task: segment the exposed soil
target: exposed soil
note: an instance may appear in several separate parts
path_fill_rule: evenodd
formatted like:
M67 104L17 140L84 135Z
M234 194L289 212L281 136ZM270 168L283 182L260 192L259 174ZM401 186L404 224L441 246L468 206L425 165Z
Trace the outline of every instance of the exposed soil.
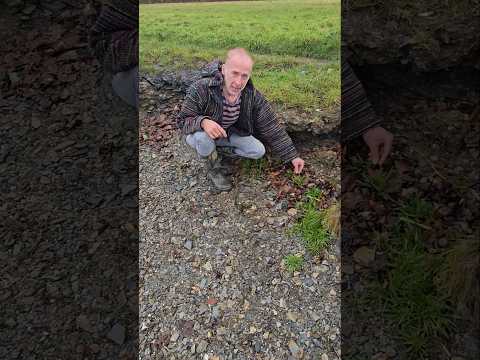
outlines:
M341 53L353 63L358 65L367 64L403 64L420 71L435 71L460 66L470 66L479 69L480 41L478 36L479 30L480 3L476 0L470 0L457 2L431 0L427 1L379 0L344 0L342 4L342 37L345 47Z
M342 316L353 313L356 321L342 323L345 337L342 348L354 351L346 357L393 359L406 357L406 346L396 337L395 324L387 323L381 309L374 307L375 302L362 303L369 285L376 284L384 286L389 285L388 274L391 265L387 259L392 255L385 251L385 242L395 241L393 234L394 224L398 222L398 208L409 199L416 196L432 204L434 209L434 217L421 241L427 253L438 258L452 249L465 237L479 238L478 224L480 192L478 167L471 165L478 163L480 132L478 114L478 91L464 83L458 83L455 91L443 91L443 97L435 95L434 88L428 97L421 93L423 84L409 83L410 88L421 90L413 93L406 87L390 88L383 83L373 81L367 82L369 94L377 112L384 120L384 125L395 135L393 153L382 169L371 167L362 172L358 172L358 158L367 158L365 146L359 142L350 144L342 168L342 227L346 232L342 244L343 288L342 297L352 300L342 302ZM472 307L466 312L460 308L461 303L456 303L455 315L460 317L455 331L447 337L430 339L428 349L430 358L441 359L472 359L477 357L480 349L478 342L478 321L471 315ZM387 179L385 188L380 192L368 185L365 180L382 173ZM473 287L464 294L470 301L478 297ZM452 272L451 276L457 276L460 282L466 277Z

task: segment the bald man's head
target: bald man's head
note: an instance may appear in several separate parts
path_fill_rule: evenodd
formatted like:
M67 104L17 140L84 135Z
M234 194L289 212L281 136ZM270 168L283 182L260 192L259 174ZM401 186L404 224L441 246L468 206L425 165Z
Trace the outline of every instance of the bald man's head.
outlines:
M227 96L234 98L238 97L243 89L244 89L250 77L253 66L253 60L246 50L242 48L235 48L228 51L225 62L222 66L222 72L224 80L224 85L223 89Z
M246 49L242 48L233 48L228 51L226 55L225 63L228 63L234 61L240 61L245 63L249 63L252 68L254 62L252 58Z
M253 60L246 50L241 48L236 48L228 51L225 60L225 62L222 66L223 86L224 93L231 98L237 98L240 94L247 84L253 69Z

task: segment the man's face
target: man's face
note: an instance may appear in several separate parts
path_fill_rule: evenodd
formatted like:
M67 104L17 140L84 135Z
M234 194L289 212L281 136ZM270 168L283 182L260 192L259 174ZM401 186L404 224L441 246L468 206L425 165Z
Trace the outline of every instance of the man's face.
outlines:
M233 96L239 96L239 95L246 85L250 77L252 70L253 65L251 60L245 57L237 56L239 57L233 57L226 62L226 63L222 65L222 72L224 79L224 89L228 95Z

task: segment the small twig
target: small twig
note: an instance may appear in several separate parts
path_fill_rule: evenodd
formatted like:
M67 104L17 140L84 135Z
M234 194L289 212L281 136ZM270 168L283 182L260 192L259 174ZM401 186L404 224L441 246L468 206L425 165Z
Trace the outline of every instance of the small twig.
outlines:
M341 359L341 357L336 348L334 347L333 346L333 351L334 351L336 355L339 360Z
M401 216L399 219L399 220L416 225L422 228L427 230L431 230L432 228L428 226L417 222L409 218Z
M480 116L480 104L477 104L473 112L470 117L470 120L474 120Z
M141 79L146 81L147 82L152 86L156 88L157 88L157 85L156 85L152 82L145 76L142 76Z
M432 162L428 159L426 159L429 164L437 175L442 179L447 182L449 182L448 179L439 172L434 165L433 162Z
M451 354L443 343L440 343L441 346L445 353L447 354L448 358L451 358Z

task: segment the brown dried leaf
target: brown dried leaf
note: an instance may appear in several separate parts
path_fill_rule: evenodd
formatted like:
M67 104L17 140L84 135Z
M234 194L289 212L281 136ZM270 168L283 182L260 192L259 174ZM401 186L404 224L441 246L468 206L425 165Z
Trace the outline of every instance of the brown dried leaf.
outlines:
M215 305L218 301L214 298L208 298L207 300L207 304L210 305Z

